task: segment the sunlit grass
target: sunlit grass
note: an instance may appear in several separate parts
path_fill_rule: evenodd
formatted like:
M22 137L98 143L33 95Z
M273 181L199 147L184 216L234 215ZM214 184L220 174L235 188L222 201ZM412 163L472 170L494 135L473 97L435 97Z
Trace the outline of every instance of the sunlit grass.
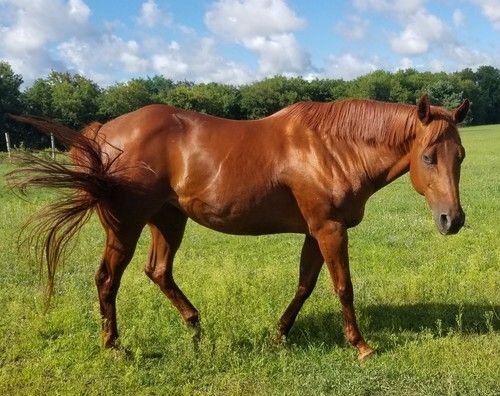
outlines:
M45 314L43 288L37 264L28 250L16 251L19 228L29 215L49 201L53 192L43 191L32 194L26 203L2 185L0 189L0 306L2 310L0 317L0 394L222 394L396 394L497 394L500 387L500 339L499 335L500 291L500 126L465 128L461 134L468 154L462 170L462 204L467 214L466 227L456 236L444 237L437 233L424 200L414 192L405 176L377 194L367 204L365 220L350 233L350 254L356 306L361 328L367 340L379 349L378 357L359 365L355 351L344 342L339 303L333 294L327 271L323 270L315 291L302 310L285 346L277 348L270 343L278 319L293 295L297 280L299 254L303 236L295 235L240 237L223 235L190 223L176 261L175 278L202 315L203 337L198 348L194 348L189 334L174 308L142 272L150 237L145 229L134 258L124 276L118 299L118 320L123 350L109 351L100 349L98 305L93 278L102 251L103 233L95 218L84 228L70 258L57 277L57 293L51 310ZM0 168L2 174L13 167L4 156Z

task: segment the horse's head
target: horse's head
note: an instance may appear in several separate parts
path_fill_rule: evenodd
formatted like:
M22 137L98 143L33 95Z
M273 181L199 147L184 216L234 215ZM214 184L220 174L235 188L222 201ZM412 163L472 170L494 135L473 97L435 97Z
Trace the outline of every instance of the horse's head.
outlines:
M458 108L450 112L442 108L430 106L428 96L423 96L417 106L417 115L416 138L410 154L410 176L414 187L417 192L424 195L432 210L434 220L440 232L445 235L457 233L464 224L465 215L460 204L459 191L459 184L461 163L465 156L465 152L458 133L456 125L464 120L469 108L469 101L465 100Z

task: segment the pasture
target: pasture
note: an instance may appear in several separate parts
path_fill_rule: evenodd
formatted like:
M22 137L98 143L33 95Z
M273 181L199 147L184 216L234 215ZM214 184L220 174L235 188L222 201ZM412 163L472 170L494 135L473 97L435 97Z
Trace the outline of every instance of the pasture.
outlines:
M466 128L460 132L468 155L462 166L461 196L467 223L458 235L445 237L438 234L424 199L414 192L406 175L369 199L363 222L350 232L351 270L360 329L367 340L380 354L365 363L358 363L355 349L347 345L343 337L339 302L334 293L325 267L315 290L302 309L286 344L275 348L271 341L278 320L295 292L302 236L290 234L260 237L225 236L189 222L173 271L180 286L201 313L203 336L197 348L175 309L143 272L149 241L149 231L145 229L134 257L123 278L117 304L122 350L101 350L99 337L100 319L94 276L105 237L95 217L86 225L65 265L60 268L51 309L44 314L44 278L29 248L16 249L18 230L30 214L44 206L54 194L49 191L35 191L24 201L6 187L3 175L15 166L3 155L0 165L0 308L0 394L259 394L314 395L323 394L482 394L499 394L500 384L500 125Z

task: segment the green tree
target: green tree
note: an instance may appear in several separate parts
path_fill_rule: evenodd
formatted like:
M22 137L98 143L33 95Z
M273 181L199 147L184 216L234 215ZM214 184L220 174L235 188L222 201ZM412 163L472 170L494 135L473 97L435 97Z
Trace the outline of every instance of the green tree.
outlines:
M459 91L459 89L448 79L444 80L440 80L433 83L427 89L431 102L436 105L442 106L450 110L451 110L457 107L462 103L463 99L463 91Z
M417 103L418 100L421 95L422 88L423 88L419 80L419 72L415 69L410 68L405 70L400 70L394 73L393 78L396 83L396 88L393 93L393 98L395 102L413 104Z
M379 70L358 78L351 83L348 89L349 94L353 97L373 99L383 101L397 101L397 97L396 93L400 96L401 87L400 87L397 79L393 79L392 74L387 71Z
M106 121L117 117L121 115L135 110L146 105L153 103L152 94L150 90L154 91L154 83L150 84L147 80L141 79L134 79L124 83L118 83L111 86L104 90L101 94L98 101L98 116L100 120Z
M27 111L31 114L43 116L54 119L72 128L79 129L88 123L96 119L98 97L100 93L100 88L92 81L78 74L72 74L65 72L60 72L52 71L46 79L37 79L33 84L31 88L27 89L23 96Z
M78 74L72 75L68 73L64 73L52 72L49 76L49 81L52 86L52 106L57 119L66 125L79 129L96 118L97 106L97 102L100 91L99 87L92 81Z
M275 77L266 79L240 88L241 96L241 106L246 118L254 119L267 116L287 106L300 101L308 100L312 100L311 93L309 90L309 83L301 78L289 78L282 76Z
M477 104L475 108L481 123L489 124L494 123L500 123L500 70L497 69L491 66L480 66L475 74L475 81L479 89L480 93Z
M166 95L168 91L172 90L177 85L170 79L168 79L160 75L156 75L151 78L149 77L143 81L151 97L151 101L155 103L160 102L160 97Z
M447 78L447 79L434 82L427 89L431 102L435 105L443 106L449 110L452 110L456 108L462 103L465 98L464 91L460 89L462 87L457 79ZM471 124L473 117L472 112L469 112L464 121L465 124Z
M6 62L0 62L0 132L2 132L0 150L5 151L6 149L6 144L2 134L5 132L13 132L13 125L7 118L6 113L19 113L22 109L19 89L23 81L21 75L14 73L10 65ZM14 134L10 133L14 145L15 143Z
M24 91L22 97L27 114L33 115L44 116L50 118L55 116L52 104L52 88L47 79L40 79L35 80L31 87Z
M468 98L471 102L471 106L465 121L466 124L476 124L483 123L480 112L478 113L479 108L478 105L480 102L480 95L481 93L479 88L475 81L475 73L470 69L465 69L454 73L449 77L453 80L454 84L457 88L457 90L463 92L463 99Z
M19 89L23 81L22 76L14 73L10 65L6 62L0 62L0 113L13 112L19 109L21 103L20 100L20 93Z
M238 89L233 86L216 83L202 84L197 84L183 83L168 91L159 98L161 102L184 109L191 110L222 117L236 119L241 118L240 99L240 94Z
M302 100L306 100L321 101L326 102L345 98L347 97L346 90L346 84L343 80L323 79L316 79L309 82L303 82L305 85L305 89L302 93Z

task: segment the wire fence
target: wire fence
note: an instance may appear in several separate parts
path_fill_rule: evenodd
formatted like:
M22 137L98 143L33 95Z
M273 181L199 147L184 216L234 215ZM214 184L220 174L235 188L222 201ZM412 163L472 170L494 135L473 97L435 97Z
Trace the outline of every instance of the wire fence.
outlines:
M7 156L10 160L13 151L16 149L11 146L10 134L7 132L4 133L7 152ZM51 132L50 137L50 155L53 160L57 159L56 158L56 152L55 139L53 134Z

